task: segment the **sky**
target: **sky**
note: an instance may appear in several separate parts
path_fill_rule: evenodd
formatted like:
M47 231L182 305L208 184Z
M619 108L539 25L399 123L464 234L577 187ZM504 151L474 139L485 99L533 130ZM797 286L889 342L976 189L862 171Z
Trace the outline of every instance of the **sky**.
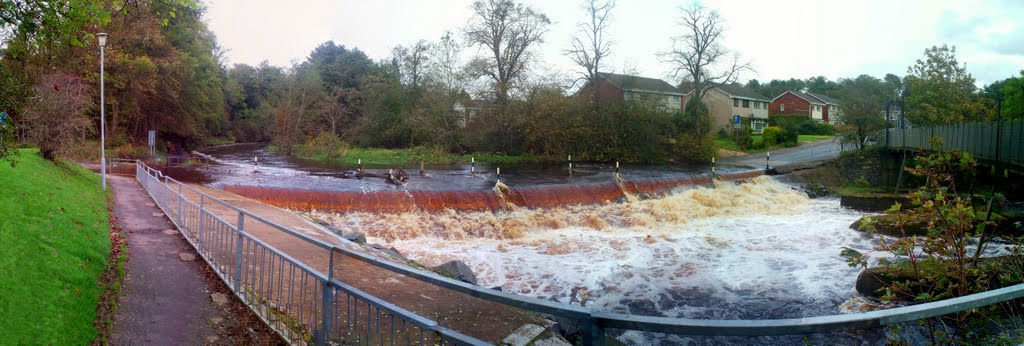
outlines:
M945 44L956 46L958 60L965 64L979 86L1020 74L1024 66L1024 19L1024 0L965 1L961 0L898 0L816 1L778 0L766 1L706 0L701 3L719 12L726 24L724 45L752 63L755 71L742 75L739 81L804 78L821 75L833 80L867 74L882 78L887 72L903 76L916 59L923 59L925 48ZM228 63L258 64L265 60L273 65L285 67L304 60L317 45L330 40L351 48L358 48L375 60L386 59L395 45L407 45L421 39L436 42L447 30L459 37L471 15L472 0L291 0L202 0L208 8L206 20L222 47L228 49ZM675 83L680 80L671 74L674 67L662 61L658 54L671 49L673 37L682 33L679 23L680 7L689 4L690 0L618 0L608 32L613 44L611 57L602 70L608 72L630 72ZM581 0L521 0L551 18L552 24L537 52L541 60L531 66L537 76L570 76L578 69L563 52L586 15ZM479 51L471 46L463 51L467 58Z

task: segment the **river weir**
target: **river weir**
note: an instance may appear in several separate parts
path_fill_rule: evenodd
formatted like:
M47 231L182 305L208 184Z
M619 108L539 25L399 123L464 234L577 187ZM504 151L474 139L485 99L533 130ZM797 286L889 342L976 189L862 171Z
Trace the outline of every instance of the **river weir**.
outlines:
M356 212L338 213L311 211L310 215L327 221L346 232L365 231L370 241L387 245L428 266L459 259L472 267L481 285L528 296L629 314L706 319L776 319L832 315L851 311L847 307L856 298L853 287L859 268L850 268L839 254L843 245L866 253L876 244L872 237L849 229L849 225L865 214L841 208L837 199L811 199L793 187L769 177L759 177L746 182L725 182L713 187L682 187L665 197L596 205L533 209L523 208L505 212L424 212L384 213ZM639 332L629 332L619 338L630 344L644 344L657 340L673 344L706 339L680 336L653 337ZM746 343L745 337L727 343Z
M705 167L635 169L618 177L596 166L563 177L558 169L526 167L522 176L503 172L502 183L511 181L505 189L496 188L493 174L467 175L468 168L455 165L428 168L426 176L413 176L408 186L387 186L381 182L342 176L353 167L313 164L274 155L256 145L211 152L221 165L210 168L206 184L278 205L329 223L342 233L364 232L370 242L393 248L423 265L434 266L453 260L463 261L475 272L479 285L522 295L626 314L702 319L776 319L821 316L858 312L866 300L855 293L854 284L860 269L849 267L840 253L844 246L871 255L878 238L850 229L849 225L867 213L844 209L836 198L809 198L800 188L744 167L719 167L720 172L734 181L713 181ZM786 337L714 337L667 335L613 330L608 333L629 344L770 344L813 343L869 344L884 343L888 335L882 330ZM248 161L262 154L259 168Z

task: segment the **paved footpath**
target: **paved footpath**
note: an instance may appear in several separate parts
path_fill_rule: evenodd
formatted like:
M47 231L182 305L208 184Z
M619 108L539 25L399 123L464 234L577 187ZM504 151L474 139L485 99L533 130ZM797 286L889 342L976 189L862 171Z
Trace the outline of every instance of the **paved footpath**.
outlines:
M118 345L278 344L282 341L237 300L201 259L156 206L153 201L133 177L108 176L114 192L114 214L127 236L129 259L125 265L126 273L114 323L111 344Z

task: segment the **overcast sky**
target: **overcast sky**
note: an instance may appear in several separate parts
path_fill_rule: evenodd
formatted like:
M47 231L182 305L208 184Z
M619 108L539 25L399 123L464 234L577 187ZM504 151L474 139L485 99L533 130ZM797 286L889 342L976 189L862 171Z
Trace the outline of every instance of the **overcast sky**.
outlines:
M926 48L945 43L957 46L957 57L982 85L1019 74L1024 64L1024 0L966 1L962 0L752 1L705 0L705 6L719 11L727 25L725 45L753 62L756 71L743 76L741 81L802 78L822 75L832 79L868 74L881 77L888 73L906 75L907 67L922 57ZM328 40L364 51L374 60L389 57L392 47L422 39L436 41L448 30L459 34L470 16L471 0L293 0L204 0L208 7L207 21L228 53L229 62L254 65L264 60L281 67L304 60L315 46ZM648 0L618 0L609 34L614 43L611 59L603 70L612 72L635 71L641 75L678 82L670 76L672 67L660 61L658 54L671 48L671 37L680 34L679 7L690 1ZM580 7L582 0L523 0L549 17L553 23L539 51L542 59L533 69L541 75L569 74L575 67L562 51L586 14ZM474 54L478 50L469 47L465 54Z

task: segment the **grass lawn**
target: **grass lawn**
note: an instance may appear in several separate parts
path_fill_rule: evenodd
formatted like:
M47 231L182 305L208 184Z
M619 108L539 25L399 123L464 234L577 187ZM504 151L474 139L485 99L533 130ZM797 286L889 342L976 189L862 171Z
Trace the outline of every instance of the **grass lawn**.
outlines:
M436 163L469 163L473 157L477 163L488 164L509 164L538 162L545 161L540 157L526 154L513 156L484 153L457 155L438 150L426 148L398 149L366 148L352 148L345 150L345 156L329 159L324 155L300 158L321 161L329 160L354 165L361 159L364 165L405 165L409 168L423 160L426 164Z
M831 139L835 137L834 135L799 135L798 138L798 142L801 143L811 142L816 141L828 139Z
M98 280L106 268L110 247L106 193L101 190L99 176L73 163L61 167L40 157L35 149L22 149L16 159L18 164L13 168L5 161L0 161L0 243L4 249L0 253L0 319L1 343L18 344L47 344L80 345L87 344L98 335L94 323L99 298L102 290Z

